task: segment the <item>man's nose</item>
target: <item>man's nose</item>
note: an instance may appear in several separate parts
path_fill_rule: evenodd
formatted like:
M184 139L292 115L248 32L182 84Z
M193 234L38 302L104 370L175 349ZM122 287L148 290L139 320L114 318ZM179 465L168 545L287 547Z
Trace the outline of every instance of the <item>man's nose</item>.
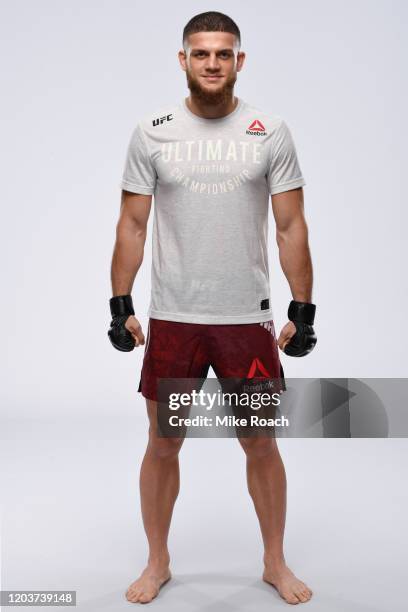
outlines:
M214 53L215 54L210 54L207 60L206 67L207 69L217 71L215 70L219 70L220 67L218 58L216 54Z

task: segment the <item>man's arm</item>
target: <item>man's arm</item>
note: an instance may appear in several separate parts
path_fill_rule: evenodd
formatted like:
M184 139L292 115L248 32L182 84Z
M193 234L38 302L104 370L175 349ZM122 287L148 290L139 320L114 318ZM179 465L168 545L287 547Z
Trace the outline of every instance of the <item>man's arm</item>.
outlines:
M116 238L111 267L112 295L117 296L130 295L135 277L143 260L148 220L151 208L152 196L122 191L120 215L116 231ZM134 316L130 316L127 320L125 325L132 335L137 346L144 343L144 338L139 321Z
M279 258L282 269L288 281L294 301L312 303L313 270L308 241L308 230L304 214L303 188L298 188L277 194L272 196L272 208L276 224L276 237L279 250ZM283 350L296 331L295 324L291 321L283 327L278 340L279 347Z
M312 302L313 271L308 242L308 230L304 214L303 188L299 188L277 194L272 196L272 208L276 224L276 238L279 250L279 258L282 269L288 281L291 291L294 300L302 302Z
M148 219L150 214L152 197L151 195L145 195L122 191L120 215L116 230L116 240L113 255L111 269L112 292L113 296L130 294L136 274L143 260L144 248L145 243Z

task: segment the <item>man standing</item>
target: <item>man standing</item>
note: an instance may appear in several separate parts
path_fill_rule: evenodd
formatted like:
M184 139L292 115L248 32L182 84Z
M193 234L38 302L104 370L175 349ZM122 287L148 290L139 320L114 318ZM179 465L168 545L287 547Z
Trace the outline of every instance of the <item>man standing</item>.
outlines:
M190 96L174 107L166 107L145 117L135 128L130 141L122 185L122 203L112 264L111 341L117 349L127 351L145 343L145 337L135 314L130 294L137 271L142 263L147 223L154 194L155 208L153 235L152 286L148 331L139 390L146 399L149 422L149 439L140 474L142 516L149 545L148 564L139 578L129 586L126 596L129 601L146 603L153 599L170 576L167 542L173 508L179 491L178 455L183 439L157 437L157 378L205 378L211 365L219 378L245 378L254 365L274 379L282 375L278 347L294 357L308 354L316 343L313 327L315 307L312 303L312 267L303 207L303 180L291 134L282 117L261 112L233 94L238 72L243 68L245 55L240 49L240 31L233 20L220 12L208 12L193 17L184 29L179 61L186 74ZM248 486L258 516L264 544L264 580L273 585L287 603L308 602L313 592L287 568L283 548L286 501L286 475L274 437L239 439L246 454ZM270 297L267 243L269 197L271 193L281 265L289 284L292 295L287 322L276 341Z

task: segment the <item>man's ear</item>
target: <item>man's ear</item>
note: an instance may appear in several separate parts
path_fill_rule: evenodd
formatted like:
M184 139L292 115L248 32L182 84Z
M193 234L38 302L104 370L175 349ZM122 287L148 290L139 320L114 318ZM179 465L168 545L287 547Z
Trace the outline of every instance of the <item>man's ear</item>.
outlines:
M187 60L185 51L184 50L180 50L178 53L178 57L180 64L181 68L185 71L186 71L186 64Z
M245 52L241 52L240 50L237 55L237 71L240 71L243 67L245 60L246 56Z

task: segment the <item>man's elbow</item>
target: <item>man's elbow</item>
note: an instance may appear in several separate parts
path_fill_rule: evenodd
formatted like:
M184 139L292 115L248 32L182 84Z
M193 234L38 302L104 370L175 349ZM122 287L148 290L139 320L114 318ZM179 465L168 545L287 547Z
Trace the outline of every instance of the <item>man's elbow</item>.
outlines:
M147 231L147 227L146 225L133 220L125 219L120 219L117 224L116 231L116 238L118 242L132 240L140 242L144 244L146 239Z
M282 231L277 230L276 233L276 240L278 247L279 248L280 248L285 244L286 238L286 233Z
M279 249L288 244L293 243L300 244L302 243L306 245L308 244L308 228L306 223L304 219L299 219L294 223L290 224L287 228L277 228L276 233L276 241Z

